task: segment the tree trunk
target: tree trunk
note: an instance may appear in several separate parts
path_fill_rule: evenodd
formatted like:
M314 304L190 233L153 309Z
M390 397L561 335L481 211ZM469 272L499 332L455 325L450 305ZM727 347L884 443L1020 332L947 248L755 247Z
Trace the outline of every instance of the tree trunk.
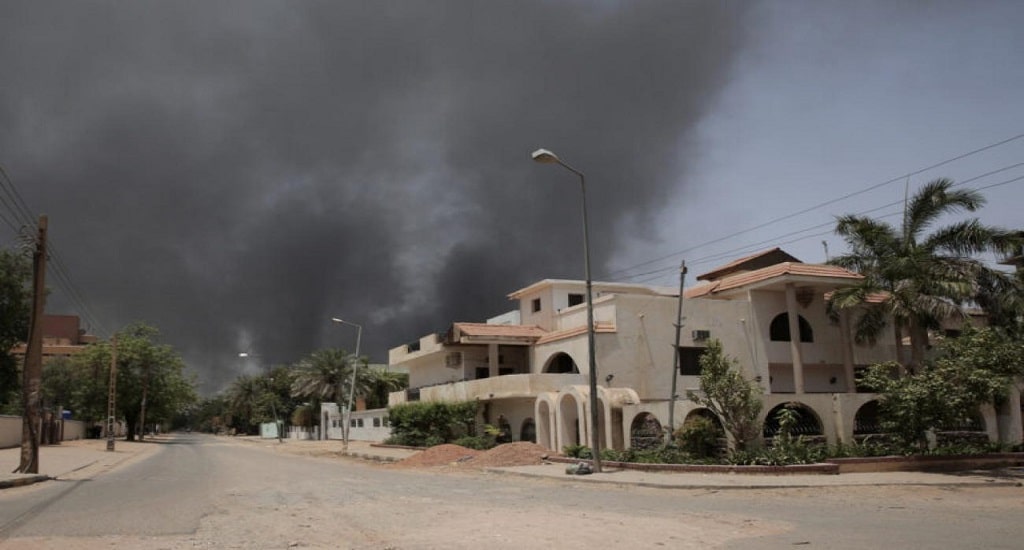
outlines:
M916 373L920 371L924 364L926 350L928 345L928 336L927 329L916 321L912 319L909 327L911 342L911 357L910 368L912 373Z

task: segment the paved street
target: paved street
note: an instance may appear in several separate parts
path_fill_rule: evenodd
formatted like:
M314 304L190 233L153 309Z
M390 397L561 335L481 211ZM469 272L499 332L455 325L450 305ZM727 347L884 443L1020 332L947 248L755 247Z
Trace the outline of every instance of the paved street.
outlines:
M287 452L303 449L297 441L280 445L198 435L174 435L130 448L134 454L115 463L97 463L53 481L0 490L0 548L344 548L361 549L494 548L791 548L795 545L816 548L1020 548L1024 513L1024 488L1007 484L985 487L985 477L965 476L973 485L827 486L782 489L658 488L567 477L525 477L490 473L401 469L342 458L303 456Z

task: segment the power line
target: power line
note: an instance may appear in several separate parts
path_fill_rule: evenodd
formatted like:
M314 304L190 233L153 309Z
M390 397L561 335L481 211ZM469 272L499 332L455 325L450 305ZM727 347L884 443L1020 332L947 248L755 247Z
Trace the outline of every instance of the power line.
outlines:
M613 278L629 270L679 256L697 249L733 238L821 208L908 178L995 148L1020 139L1024 137L1024 133L987 145L890 179L840 197L828 200L792 213L778 217L745 229L689 247L688 248L609 273L609 278Z
M688 261L689 265L700 265L736 255L755 251L768 244L782 245L831 234L832 230L804 236L780 243L779 239L834 225L835 221L830 221L793 231L767 239L728 250L712 254ZM633 280L639 282L656 279L664 273L673 272L677 269L674 265L625 276L617 280ZM1024 163L1016 163L957 182L953 186L959 186L1019 167L1024 166ZM1019 176L1011 179L971 189L975 191L980 191L1013 183L1024 180L1024 176ZM904 204L902 200L898 200L876 207L858 212L857 215L863 215ZM879 216L879 218L887 218L900 214L896 212ZM659 276L652 279L651 275ZM697 245L694 249L701 247Z

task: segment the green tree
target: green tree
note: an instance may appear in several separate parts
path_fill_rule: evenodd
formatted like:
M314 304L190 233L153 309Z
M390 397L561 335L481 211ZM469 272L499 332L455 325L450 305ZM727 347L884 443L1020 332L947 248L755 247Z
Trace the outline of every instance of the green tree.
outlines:
M721 343L714 339L709 342L705 352L700 357L701 372L699 393L691 391L687 393L689 399L713 412L721 421L723 427L732 437L736 450L743 451L748 449L751 443L757 440L761 430L759 418L762 407L762 389L756 382L747 379L742 375L736 360L725 355Z
M17 360L10 352L17 343L24 343L27 338L31 308L31 295L30 291L31 267L27 258L10 250L0 250L0 412L19 413L21 407L19 371L20 367Z
M319 350L300 360L294 368L295 374L292 390L292 395L310 400L316 409L323 402L334 402L343 407L347 404L352 381L352 371L359 361L355 384L355 396L366 396L372 393L375 376L367 367L366 357L356 358L342 349L324 349Z
M155 328L140 323L128 327L118 334L117 408L127 423L127 440L134 440L145 402L145 420L147 424L170 421L176 412L197 401L194 378L186 376L184 362L173 348L168 345L158 343L159 331Z
M388 404L389 393L404 389L408 387L408 374L404 373L389 372L370 369L366 369L367 384L369 391L366 397L366 404L368 409L386 408Z
M1024 343L996 329L968 327L960 337L942 339L939 346L940 356L919 372L904 376L896 376L898 365L892 361L872 366L862 377L862 383L869 388L880 393L880 418L883 429L899 438L904 445L927 449L927 431L962 424L978 414L979 407L986 403L996 403L1004 398L1015 377L1024 374Z
M1010 252L1021 243L1021 233L983 225L975 218L935 229L926 234L942 217L963 210L974 212L984 203L983 197L973 190L953 190L954 183L948 179L937 179L925 185L909 200L900 228L867 217L849 215L838 218L836 233L844 238L850 249L849 253L833 258L830 263L853 270L864 277L857 284L832 293L831 305L839 309L853 308L860 313L855 322L857 342L875 342L890 321L894 322L897 350L901 344L902 334L909 334L911 342L911 371L923 364L928 341L928 330L938 328L941 319L965 316L964 305L979 296L982 282L987 281L991 288L1009 288L1013 285L1009 275L988 267L973 257L987 251Z

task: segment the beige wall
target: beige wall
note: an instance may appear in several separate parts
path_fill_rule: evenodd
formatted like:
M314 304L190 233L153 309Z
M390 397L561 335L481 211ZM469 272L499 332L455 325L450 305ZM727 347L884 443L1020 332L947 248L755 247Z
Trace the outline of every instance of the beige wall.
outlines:
M21 445L22 429L22 420L21 416L0 415L0 448L4 448L17 447ZM64 420L64 435L63 440L67 441L84 438L85 434L85 423L73 420Z

